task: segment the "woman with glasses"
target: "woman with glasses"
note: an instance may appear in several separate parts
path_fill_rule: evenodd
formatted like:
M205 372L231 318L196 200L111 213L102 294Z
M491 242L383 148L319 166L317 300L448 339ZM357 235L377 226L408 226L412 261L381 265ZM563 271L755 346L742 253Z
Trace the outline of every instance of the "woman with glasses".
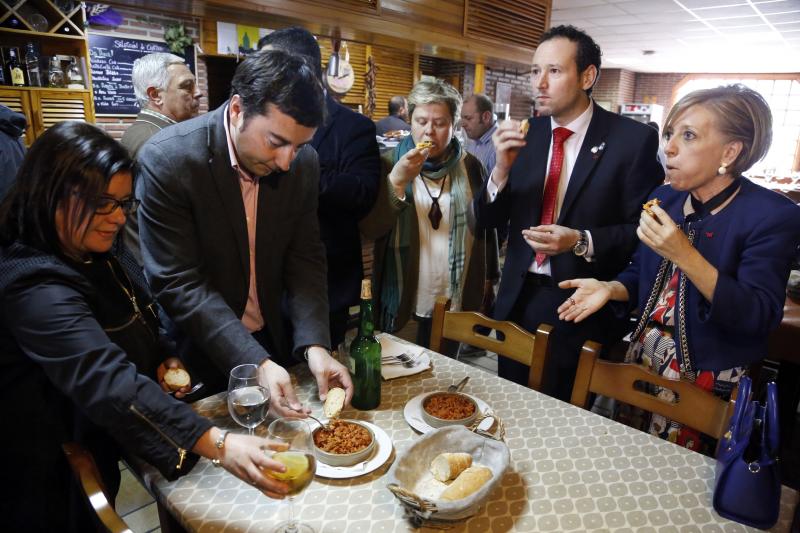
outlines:
M33 144L22 165L17 182L0 207L0 403L5 431L2 441L4 480L9 489L0 501L0 514L8 530L45 531L88 531L96 529L89 507L72 479L60 444L73 440L92 452L110 498L116 497L120 478L117 462L122 454L133 454L156 466L170 480L189 472L201 455L273 497L282 498L288 486L262 474L262 468L286 471L282 465L266 457L264 450L282 446L258 437L227 434L184 404L166 394L154 380L157 367L171 352L171 347L159 333L157 314L140 269L119 243L120 230L139 204L132 194L132 162L124 148L96 127L78 122L61 122L50 129Z

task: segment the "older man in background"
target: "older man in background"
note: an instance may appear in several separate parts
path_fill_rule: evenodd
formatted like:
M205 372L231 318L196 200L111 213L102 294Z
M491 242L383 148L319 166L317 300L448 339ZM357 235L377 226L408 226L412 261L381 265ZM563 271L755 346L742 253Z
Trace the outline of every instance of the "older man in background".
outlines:
M195 77L186 65L184 59L176 55L167 53L154 53L143 56L134 62L132 76L134 92L141 110L136 119L129 127L123 135L120 142L128 150L132 157L136 158L140 147L151 137L165 127L191 118L197 114L202 95L196 83ZM138 222L136 217L129 217L125 229L125 244L141 266L142 260L138 231Z
M477 158L484 166L489 176L495 165L496 156L492 136L497 127L493 112L493 102L486 96L482 94L475 94L464 101L461 113L461 125L468 138L465 144L466 150Z

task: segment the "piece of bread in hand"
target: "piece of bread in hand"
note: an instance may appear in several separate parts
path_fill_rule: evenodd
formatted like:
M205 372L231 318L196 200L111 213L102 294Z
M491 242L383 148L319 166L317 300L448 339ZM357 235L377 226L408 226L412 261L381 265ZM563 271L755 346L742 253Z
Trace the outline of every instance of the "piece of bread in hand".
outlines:
M416 144L416 149L423 149L430 148L434 145L432 141L422 141Z
M339 417L344 405L345 399L345 392L343 388L334 387L329 390L323 406L323 414L330 419L335 419Z
M489 468L481 466L473 466L463 471L441 494L440 499L447 501L452 501L465 498L476 492L488 481L492 478L492 473Z
M657 217L651 208L656 205L660 205L661 201L657 198L653 198L645 203L642 207L645 212L655 219L657 219Z
M472 456L467 453L442 453L434 458L430 465L430 469L435 479L445 482L455 478L472 465Z
M190 376L186 370L179 368L170 368L165 372L163 380L167 385L171 391L177 391L182 388L190 385L191 381Z
M530 125L528 120L526 119L521 122L519 128L519 132L524 136L526 136L529 130Z

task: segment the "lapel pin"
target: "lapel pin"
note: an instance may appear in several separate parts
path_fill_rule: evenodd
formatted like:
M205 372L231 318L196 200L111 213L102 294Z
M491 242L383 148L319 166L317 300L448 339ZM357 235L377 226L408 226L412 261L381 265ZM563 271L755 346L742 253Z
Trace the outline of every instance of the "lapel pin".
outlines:
M600 145L594 146L590 150L592 154L598 154L598 153L603 151L605 147L605 142L602 142Z

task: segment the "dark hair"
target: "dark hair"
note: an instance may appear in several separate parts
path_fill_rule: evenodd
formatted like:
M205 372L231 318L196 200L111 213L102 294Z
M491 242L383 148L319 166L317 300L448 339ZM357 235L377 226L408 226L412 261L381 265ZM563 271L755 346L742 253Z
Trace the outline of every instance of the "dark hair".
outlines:
M282 112L288 115L301 125L308 127L319 127L325 119L325 104L323 87L305 57L280 50L264 50L248 56L237 68L231 83L231 96L239 94L243 106L245 123L252 115L266 115L268 104L273 104Z
M589 66L595 65L597 72L593 86L586 90L587 95L591 95L593 87L599 79L600 75L602 53L598 44L586 33L582 30L572 25L559 25L551 28L542 35L540 39L540 44L555 38L564 38L577 44L577 48L575 60L577 66L578 74L584 72Z
M72 203L73 209L65 216L68 226L76 227L93 214L96 200L104 194L112 177L119 172L133 172L134 164L126 149L99 128L83 122L66 121L54 125L35 141L27 153L18 174L18 179L0 207L0 243L7 245L16 240L49 253L62 254L62 247L56 226L56 212L73 196L83 200Z
M274 31L259 39L258 44L258 50L262 50L266 46L270 46L272 49L281 50L306 57L313 68L318 78L322 80L322 64L320 47L314 35L304 28L295 26Z
M406 104L406 99L402 96L393 96L388 103L388 109L389 115L396 115Z
M477 113L481 115L486 112L494 113L493 104L492 100L485 95L480 93L476 93L467 99L467 101L471 100L475 102Z

